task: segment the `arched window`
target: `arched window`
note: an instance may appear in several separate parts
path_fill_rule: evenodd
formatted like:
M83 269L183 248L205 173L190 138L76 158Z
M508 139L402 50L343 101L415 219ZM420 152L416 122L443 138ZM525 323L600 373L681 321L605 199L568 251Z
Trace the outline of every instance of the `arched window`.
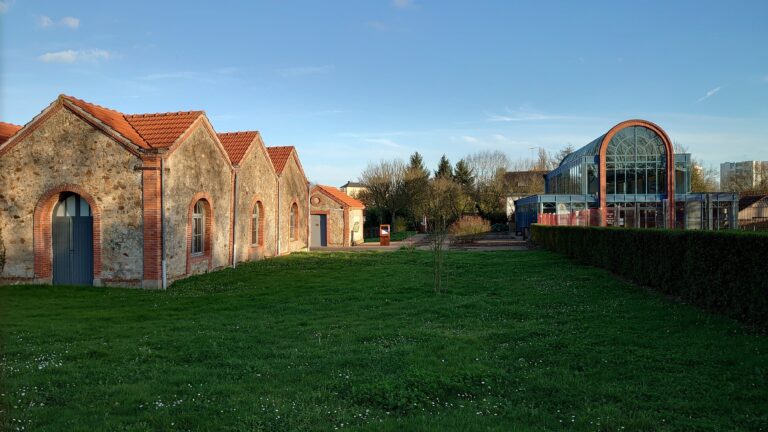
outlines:
M290 236L291 240L298 240L298 223L299 219L298 210L298 205L294 202L291 207L290 218Z
M655 131L643 126L631 126L620 130L610 140L606 153L606 194L660 194L665 192L666 186L666 148L663 140Z
M257 201L254 205L252 210L251 219L251 246L259 246L263 245L263 206L261 202Z
M205 208L203 200L198 200L194 206L192 217L192 255L202 255L204 252L205 240Z

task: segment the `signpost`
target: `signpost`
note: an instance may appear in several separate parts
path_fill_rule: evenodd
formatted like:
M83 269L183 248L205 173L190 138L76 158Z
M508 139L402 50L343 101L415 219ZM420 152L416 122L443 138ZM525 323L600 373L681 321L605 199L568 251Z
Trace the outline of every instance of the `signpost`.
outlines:
M390 225L388 224L381 224L380 227L379 235L380 239L380 245L382 246L386 246L390 245Z

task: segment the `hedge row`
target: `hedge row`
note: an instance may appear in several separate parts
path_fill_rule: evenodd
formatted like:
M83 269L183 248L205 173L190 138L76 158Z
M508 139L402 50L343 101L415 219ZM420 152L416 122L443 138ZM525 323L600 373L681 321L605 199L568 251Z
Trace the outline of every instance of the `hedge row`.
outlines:
M641 284L682 299L687 302L763 328L768 328L768 235L731 231L649 230L614 228L577 227L533 225L531 238L536 244L553 251L563 253L582 262L604 268Z

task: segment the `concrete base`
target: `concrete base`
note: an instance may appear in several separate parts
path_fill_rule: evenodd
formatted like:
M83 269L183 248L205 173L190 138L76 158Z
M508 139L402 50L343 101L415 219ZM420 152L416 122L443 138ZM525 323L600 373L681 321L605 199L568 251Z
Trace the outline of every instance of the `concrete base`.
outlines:
M162 282L162 280L142 280L141 287L147 289L163 289Z

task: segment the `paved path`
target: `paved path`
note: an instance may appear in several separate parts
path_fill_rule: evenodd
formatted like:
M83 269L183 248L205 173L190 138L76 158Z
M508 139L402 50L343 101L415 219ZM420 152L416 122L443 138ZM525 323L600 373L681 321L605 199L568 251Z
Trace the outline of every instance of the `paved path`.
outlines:
M505 232L503 233L494 232L486 234L484 238L472 244L452 244L450 250L477 251L515 250L527 250L528 248L527 243L519 236L517 236L513 233Z
M484 238L473 244L445 244L449 250L470 251L524 250L528 249L526 242L521 237L513 235L515 233L488 233ZM421 250L430 250L429 237L425 234L417 234L403 241L395 242L391 242L389 246L382 246L377 243L365 243L357 246L349 247L328 247L316 248L310 249L314 252L337 252L342 251L355 252L378 251L397 251L404 247L410 248L411 247Z
M356 246L348 247L333 246L317 248L311 248L311 251L316 252L333 252L346 251L355 252L378 251L394 251L399 250L404 247L414 247L418 248L428 244L427 234L417 234L402 241L391 242L389 246L382 246L378 243L364 243Z

